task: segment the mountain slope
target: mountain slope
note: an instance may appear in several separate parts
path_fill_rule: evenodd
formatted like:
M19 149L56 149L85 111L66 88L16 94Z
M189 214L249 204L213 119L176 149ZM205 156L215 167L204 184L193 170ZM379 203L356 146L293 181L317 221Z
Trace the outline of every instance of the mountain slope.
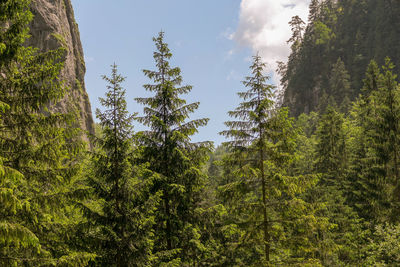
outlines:
M284 104L290 107L294 115L321 109L326 103L326 99L330 97L335 99L339 107L347 96L351 101L359 94L365 71L369 62L373 59L377 61L379 65L383 65L385 57L390 57L396 66L400 67L400 0L345 0L339 1L329 0L321 1L313 0L310 7L310 20L298 45L294 44L290 58L283 75L282 83L285 88ZM337 88L333 88L331 81L333 75L332 71L339 59L344 62L345 70L349 73L350 87L344 92L338 92ZM395 69L399 74L399 68Z

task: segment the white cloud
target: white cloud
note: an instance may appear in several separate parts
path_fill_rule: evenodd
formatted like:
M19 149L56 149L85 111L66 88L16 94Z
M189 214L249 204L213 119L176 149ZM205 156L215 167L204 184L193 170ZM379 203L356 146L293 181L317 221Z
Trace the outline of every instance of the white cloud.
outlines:
M268 64L273 72L277 66L276 61L287 61L287 58L290 53L290 48L286 41L291 37L291 30L288 23L294 15L299 15L305 21L307 21L308 12L308 8L310 0L242 0L240 8L240 15L238 28L232 36L233 39L242 45L251 47L254 53L258 52Z

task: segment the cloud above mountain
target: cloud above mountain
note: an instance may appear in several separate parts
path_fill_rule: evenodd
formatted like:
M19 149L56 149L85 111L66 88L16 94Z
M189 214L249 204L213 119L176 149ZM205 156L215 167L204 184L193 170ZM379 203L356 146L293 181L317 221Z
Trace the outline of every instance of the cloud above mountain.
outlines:
M240 7L240 11L239 24L237 30L229 37L241 45L251 47L254 53L258 52L269 65L271 70L275 70L277 66L276 61L286 61L290 52L290 48L287 42L291 35L291 30L288 23L294 15L299 15L305 21L307 21L308 12L308 8L310 0L242 0Z

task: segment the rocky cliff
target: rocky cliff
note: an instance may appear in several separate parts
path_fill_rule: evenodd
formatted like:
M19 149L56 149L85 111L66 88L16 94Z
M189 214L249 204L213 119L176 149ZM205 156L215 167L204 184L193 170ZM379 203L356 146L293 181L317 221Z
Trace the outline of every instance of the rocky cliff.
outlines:
M34 18L31 24L31 38L28 44L40 49L41 51L45 51L58 48L63 45L66 49L65 59L65 66L62 73L62 77L70 89L64 100L59 103L56 108L59 111L68 112L72 109L77 109L79 114L79 118L77 118L82 129L94 134L94 128L90 102L87 94L85 90L84 76L86 71L85 67L84 56L78 26L75 20L72 6L70 0L32 0L31 8Z

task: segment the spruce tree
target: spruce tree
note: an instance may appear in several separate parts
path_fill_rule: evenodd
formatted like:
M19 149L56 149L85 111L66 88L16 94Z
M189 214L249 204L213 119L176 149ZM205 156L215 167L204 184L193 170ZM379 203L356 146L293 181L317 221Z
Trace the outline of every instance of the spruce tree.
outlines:
M8 239L0 245L0 261L5 264L13 264L30 266L73 263L76 267L84 265L93 257L88 253L82 253L71 243L69 238L74 231L77 213L72 207L72 203L80 193L78 178L81 144L78 140L77 131L70 126L73 119L73 114L60 114L48 108L62 98L66 89L59 77L63 64L61 60L64 50L60 49L40 54L37 49L23 45L28 37L28 24L32 17L29 8L29 1L18 1L10 0L0 3L0 23L2 27L0 33L0 102L9 108L0 110L0 153L4 174L0 183L2 192L12 196L15 206L2 205L1 217L7 221L2 221L2 230L11 233L18 231L17 239Z
M156 65L156 70L143 70L144 74L154 83L144 85L145 90L156 93L153 97L143 98L135 98L138 103L145 105L144 116L136 119L150 129L139 136L140 143L143 148L142 161L148 163L151 170L159 174L160 178L153 186L153 192L163 191L162 201L157 211L155 229L157 236L155 240L155 252L159 252L160 260L177 264L181 262L192 265L196 264L203 248L200 239L196 209L199 205L200 200L200 193L205 183L205 175L202 170L202 165L206 162L210 144L206 142L202 143L192 143L191 138L197 131L198 127L206 125L209 119L201 119L188 121L189 115L199 107L199 102L188 104L179 95L190 93L192 86L182 86L182 78L180 69L171 67L169 63L172 55L167 45L164 41L164 33L160 32L154 40L156 47L154 58Z
M319 0L311 0L311 2L309 6L309 14L308 19L310 23L316 22L319 18L321 11L321 5Z
M303 40L303 34L305 27L305 22L298 16L294 16L289 23L291 27L292 34L291 38L287 41L287 43L291 43L292 53L296 55Z
M0 243L0 265L5 266L16 266L20 262L18 258L19 255L16 248L21 247L35 251L41 250L39 240L33 232L24 226L21 222L17 220L16 215L25 209L29 209L29 202L21 199L17 191L20 184L26 183L22 174L12 168L6 167L3 165L4 158L0 158L0 212L1 216L0 223L0 234L1 238ZM3 113L9 107L0 101L0 109Z
M29 202L23 200L16 190L19 184L26 182L22 174L14 169L3 165L6 160L3 154L0 158L0 230L1 234L0 249L0 265L6 265L13 266L18 264L19 252L13 248L22 247L36 251L40 248L39 241L36 235L29 229L24 226L16 217L17 214L23 212L24 208L29 208ZM14 25L15 31L14 33L11 28L4 28L0 34L0 65L2 69L14 58L21 44L20 40L27 37L27 24L31 17L28 8L28 1L20 1L16 3L12 3L12 1L6 1L0 5L0 22L3 26L6 22ZM3 102L0 102L0 113L4 114L9 111L10 106ZM2 118L0 114L0 128L4 127Z
M353 95L351 91L350 75L349 75L341 58L338 58L337 62L333 65L331 73L329 80L329 90L328 95L333 96L336 103L339 105L342 112L347 112L350 105L350 99Z
M374 97L377 104L376 109L377 119L373 125L375 130L373 134L375 155L377 156L379 164L381 164L381 169L384 174L385 182L390 185L390 200L392 207L391 216L391 220L398 222L398 209L400 201L400 177L399 160L400 156L399 152L400 138L400 127L399 123L400 119L400 89L396 79L397 75L393 71L395 66L388 57L385 64L382 68L382 73L380 77L380 87Z
M342 114L338 113L333 107L328 107L326 113L321 117L316 134L317 143L316 146L316 153L315 172L320 175L320 180L316 188L311 192L310 197L314 203L318 203L323 204L316 213L317 216L328 219L330 228L320 232L316 236L317 243L319 248L318 253L320 258L324 265L335 265L352 262L356 256L353 249L356 245L354 241L359 230L358 226L359 220L352 208L347 204L348 186L348 178L350 154L348 150L348 138L345 129L345 120Z
M298 16L294 16L289 23L291 28L292 34L291 38L286 42L291 45L291 53L288 59L288 63L278 62L278 66L277 73L282 77L280 81L283 89L287 88L288 84L288 78L296 72L296 63L298 60L297 56L299 56L303 40L303 33L305 29L305 22ZM283 95L285 90L284 89L282 93ZM282 95L282 101L284 96Z
M238 120L225 123L230 129L220 133L233 140L226 143L230 148L235 158L242 159L241 163L232 170L236 177L232 182L228 182L222 188L224 194L240 196L240 202L235 203L243 213L237 223L246 226L246 235L254 238L261 233L261 237L254 240L253 249L256 253L253 257L254 264L270 264L271 261L276 263L284 261L289 262L291 257L296 257L298 246L294 245L301 238L293 236L286 245L292 249L289 258L279 257L284 241L281 231L296 232L294 228L303 226L305 213L298 213L299 209L307 213L307 204L297 197L310 185L305 182L301 184L302 177L288 176L286 167L293 159L295 133L286 109L274 110L273 94L274 86L267 84L269 77L264 74L265 64L261 61L261 57L256 55L251 66L252 76L247 77L243 84L250 89L237 94L244 100L234 111L229 112L230 116Z
M364 84L363 88L361 90L361 98L368 102L368 98L370 97L372 93L378 90L380 71L376 61L372 60L369 64L365 75L366 76L364 80L363 79Z
M318 137L316 148L317 157L316 168L317 172L329 174L323 178L323 182L330 185L343 183L346 174L348 158L346 146L346 135L343 128L344 120L343 115L339 113L332 107L328 107L326 113L322 115L317 132L317 139Z
M378 222L387 217L388 215L389 202L387 197L388 193L387 188L388 184L383 177L385 175L376 153L375 144L380 142L376 138L377 134L375 125L379 115L377 107L379 105L375 97L379 95L378 91L381 86L380 80L381 74L380 70L375 61L371 61L367 69L366 76L361 94L355 103L351 113L355 139L355 153L354 158L351 163L349 201L362 218L369 222Z
M381 73L373 61L368 68L368 69L362 96L360 97L354 110L355 123L359 130L359 143L357 151L357 156L353 163L352 181L354 182L353 200L360 213L360 215L374 224L392 220L397 221L397 208L395 208L398 204L399 158L399 106L399 90L395 75L393 71L394 66L388 58L385 65Z
M126 79L119 74L115 63L112 67L111 77L103 76L104 80L108 83L107 88L106 98L100 98L100 103L107 109L102 112L97 109L96 114L102 130L101 136L95 140L96 148L92 153L92 173L88 178L92 191L97 198L93 198L91 202L84 203L83 208L90 226L88 236L91 246L98 255L97 263L102 266L150 266L152 261L152 250L154 234L152 229L154 221L154 210L159 198L159 194L149 195L149 189L153 180L153 174L142 166L136 166L132 164L136 153L133 146L133 134L132 123L134 116L128 113L125 97L125 91L120 84Z
M265 64L261 62L261 56L255 56L253 64L251 67L253 77L249 77L243 82L245 86L251 88L246 92L238 93L246 102L241 103L239 107L234 111L229 112L229 115L235 118L244 119L243 121L236 121L226 122L226 125L232 129L220 133L224 135L236 139L229 144L237 149L249 146L254 143L258 153L258 161L256 165L260 173L260 177L262 200L261 204L263 220L263 237L266 263L270 261L270 240L271 238L269 220L267 212L267 186L266 175L264 169L264 162L266 159L266 131L265 127L268 116L271 112L273 107L272 94L273 87L264 83L270 78L263 74Z

